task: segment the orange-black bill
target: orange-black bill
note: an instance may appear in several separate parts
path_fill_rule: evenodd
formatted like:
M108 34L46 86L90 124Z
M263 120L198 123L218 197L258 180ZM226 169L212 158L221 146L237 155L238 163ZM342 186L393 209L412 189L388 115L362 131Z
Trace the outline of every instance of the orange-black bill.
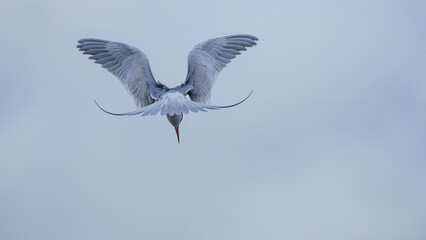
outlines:
M176 131L178 142L179 143L180 143L179 134L179 124L175 129Z

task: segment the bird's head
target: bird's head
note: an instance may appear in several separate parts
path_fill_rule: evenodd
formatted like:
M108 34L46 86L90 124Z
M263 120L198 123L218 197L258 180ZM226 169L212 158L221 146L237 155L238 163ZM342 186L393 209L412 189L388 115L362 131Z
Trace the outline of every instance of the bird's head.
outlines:
M179 125L181 122L183 118L183 114L175 114L172 116L171 117L168 113L166 116L167 116L168 121L172 124L175 129L177 135L178 141L178 143L180 143L179 134Z

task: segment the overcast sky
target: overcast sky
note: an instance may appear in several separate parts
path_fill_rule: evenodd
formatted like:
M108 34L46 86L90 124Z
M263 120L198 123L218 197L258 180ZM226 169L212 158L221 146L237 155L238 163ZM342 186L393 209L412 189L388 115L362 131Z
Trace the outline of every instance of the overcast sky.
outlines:
M1 55L0 62L0 239L11 240L176 239L180 240L337 239L403 239L418 240L426 238L426 1L329 1L140 1L4 1L0 2ZM77 51L77 39L92 37L124 42L140 49L147 54L155 78L171 87L184 82L187 69L187 55L194 45L207 39L238 33L252 34L259 38L258 45L239 56L220 73L212 92L212 105L225 105L240 101L254 88L254 94L243 104L231 109L186 115L180 127L181 143L177 143L174 130L165 117L116 117L105 114L95 106L93 99L112 112L128 112L136 109L132 99L114 76Z

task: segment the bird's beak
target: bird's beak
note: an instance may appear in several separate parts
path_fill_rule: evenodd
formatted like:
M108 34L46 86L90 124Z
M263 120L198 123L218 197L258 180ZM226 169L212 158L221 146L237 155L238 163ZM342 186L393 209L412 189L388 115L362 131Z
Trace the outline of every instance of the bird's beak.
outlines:
M178 124L176 128L175 126L175 130L177 135L178 143L180 143L179 134L179 126Z

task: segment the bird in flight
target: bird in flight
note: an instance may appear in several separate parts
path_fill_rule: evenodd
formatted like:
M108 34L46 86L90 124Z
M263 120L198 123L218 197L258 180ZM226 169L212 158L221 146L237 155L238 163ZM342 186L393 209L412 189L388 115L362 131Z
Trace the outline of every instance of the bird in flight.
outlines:
M245 34L240 34L210 39L196 45L190 52L188 56L188 71L186 79L182 85L172 88L170 88L154 79L147 56L143 52L136 48L123 43L116 42L92 38L79 39L77 48L85 54L91 55L88 59L93 59L96 63L100 64L119 79L129 93L134 98L136 105L139 109L128 113L113 113L105 110L95 101L97 106L106 113L117 116L124 116L139 115L143 116L160 114L167 117L168 121L172 124L175 129L179 144L179 125L183 118L183 114L187 114L190 112L213 110L232 107L241 104L250 96L252 92L244 99L237 103L226 106L216 106L207 104L210 100L210 92L219 72L238 55L248 47L256 46L257 37Z

